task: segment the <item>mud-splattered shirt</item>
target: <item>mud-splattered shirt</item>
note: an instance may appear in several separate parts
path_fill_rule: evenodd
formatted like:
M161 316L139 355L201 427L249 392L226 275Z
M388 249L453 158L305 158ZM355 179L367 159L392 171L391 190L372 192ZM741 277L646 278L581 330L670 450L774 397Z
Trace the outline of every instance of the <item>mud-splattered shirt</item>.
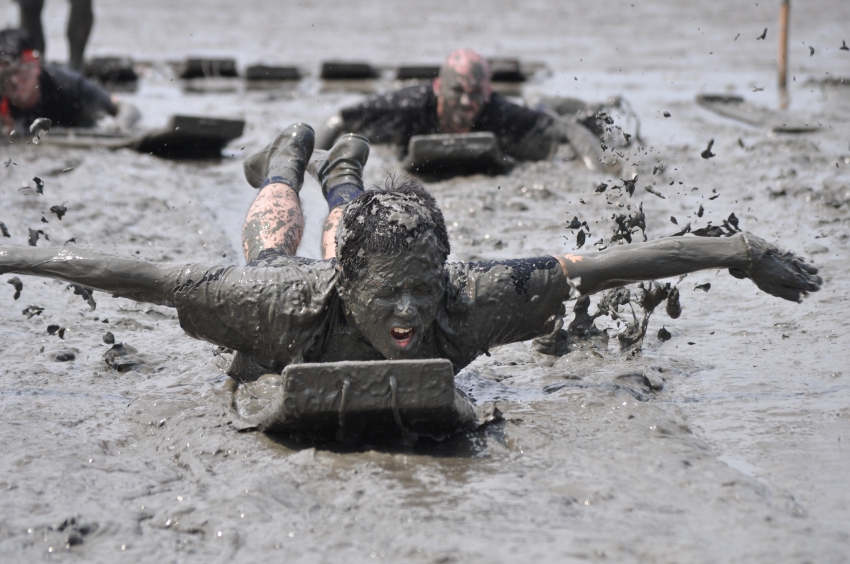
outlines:
M358 133L368 137L371 143L397 145L404 156L411 136L441 133L437 112L437 97L430 85L408 87L385 94L372 96L361 103L341 110L341 131ZM506 154L519 160L538 160L547 158L563 136L552 117L542 112L513 104L497 93L493 93L472 128L472 132L493 132L502 151Z
M17 123L27 126L37 118L41 117L50 119L53 126L64 127L93 127L98 118L107 113L114 115L117 109L108 92L100 88L75 72L64 69L52 64L43 64L39 81L40 96L38 104L26 112L10 106L11 118Z
M189 335L238 351L228 372L237 379L252 380L265 373L280 372L287 364L295 362L330 362L342 360L380 360L384 358L346 319L338 293L335 260L320 261L280 255L266 250L257 260L244 267L210 267L195 265L184 267L177 276L173 299L182 327ZM472 263L449 263L445 269L447 283L443 302L419 349L419 358L447 358L458 371L478 356L499 345L526 340L551 332L557 319L564 315L564 301L568 286L559 263L553 256L540 258Z

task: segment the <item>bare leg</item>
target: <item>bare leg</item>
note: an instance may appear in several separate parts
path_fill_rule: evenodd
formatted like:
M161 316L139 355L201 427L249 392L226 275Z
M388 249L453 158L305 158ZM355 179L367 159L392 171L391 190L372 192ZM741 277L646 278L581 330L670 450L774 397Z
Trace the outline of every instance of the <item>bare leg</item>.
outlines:
M247 262L254 260L263 249L276 249L288 255L295 255L304 231L304 219L298 194L291 186L281 183L274 183L266 186L259 191L247 214L242 233L243 249Z
M253 186L260 189L247 214L242 233L243 249L247 261L253 261L264 249L275 249L287 255L295 255L304 231L304 220L298 193L303 183L304 170L313 151L314 135L312 128L308 124L296 123L287 127L266 147L250 155L243 164L246 180Z
M44 0L17 0L20 7L20 27L29 35L35 49L41 53L42 60L44 60L45 46L45 42L41 19L41 14L44 4Z
M83 57L85 49L94 21L94 16L92 6L92 0L70 0L71 9L68 21L67 34L70 55L69 62L69 67L73 70L80 72L83 70Z
M336 257L336 232L344 210L345 205L336 207L330 211L325 222L321 243L322 255L323 259L328 259Z
M330 210L326 220L322 236L321 247L323 259L329 259L336 256L336 232L343 212L347 204L363 192L362 172L369 156L369 143L365 137L349 133L339 137L329 151L315 151L306 169L322 185L322 191Z

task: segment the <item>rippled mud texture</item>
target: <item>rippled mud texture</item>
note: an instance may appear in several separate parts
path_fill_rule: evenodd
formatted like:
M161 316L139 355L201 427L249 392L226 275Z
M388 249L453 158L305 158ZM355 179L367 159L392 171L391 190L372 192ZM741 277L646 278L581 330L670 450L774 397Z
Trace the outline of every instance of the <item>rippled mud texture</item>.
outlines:
M424 3L400 9L381 3L272 7L266 2L99 2L90 52L166 61L192 54L232 53L245 65L261 57L316 70L321 59L344 55L387 64L440 60L461 42L483 52L546 60L555 74L524 88L597 102L622 92L641 118L642 151L629 154L640 176L633 196L593 195L598 184L621 185L624 175L593 174L560 151L552 163L522 164L508 176L460 178L430 185L447 218L455 261L532 257L574 250L577 231L566 228L573 216L592 227L586 245L613 235L613 213L629 215L642 201L649 241L674 233L690 222L695 230L737 214L742 228L812 261L826 282L800 305L766 295L748 280L737 280L724 271L691 274L679 284L682 313L677 319L656 307L640 354L623 356L613 332L607 345L556 356L539 354L527 343L496 348L456 376L458 384L478 402L496 401L506 421L446 443L409 449L321 447L236 430L224 381L231 354L184 335L173 309L95 294L95 312L64 283L19 275L25 288L17 302L11 285L0 293L0 534L0 561L18 562L67 559L98 562L244 561L401 560L416 562L600 561L637 562L844 562L847 552L850 393L846 365L850 190L847 88L807 81L847 75L847 52L838 50L850 7L846 2L816 1L792 10L789 79L790 110L823 123L821 132L773 136L695 107L695 93L731 91L775 109L775 4L616 3L603 8L587 2L491 6L512 16L481 19L479 5ZM3 144L0 172L0 218L11 234L1 242L26 247L29 228L46 230L37 247L76 246L162 262L242 265L241 224L255 193L242 178L241 157L214 163L179 164L125 151L61 151L45 142L38 147ZM184 96L164 71L154 70L131 101L142 109L146 127L160 127L172 111L247 119L246 136L230 147L236 153L258 150L292 121L318 123L331 111L360 99L355 93L323 93L313 78L292 89ZM316 258L327 206L315 181L307 180L301 192L306 224L300 254ZM105 364L104 332L145 355L145 369L121 373ZM51 56L64 61L65 2L54 2L44 15ZM393 152L374 147L364 182L383 184L386 171L401 171ZM42 227L42 212L67 200L67 215ZM45 196L18 187L35 176L45 180ZM356 20L360 32L355 42L337 31ZM0 4L6 22L16 22L17 4ZM67 328L64 341L46 331L53 324ZM45 309L30 319L20 312L31 304ZM699 157L712 137L714 158ZM276 34L260 32L274 16ZM672 335L665 343L655 337L663 327ZM74 354L75 360L55 361L62 351ZM708 294L691 289L711 282ZM765 42L753 39L769 26Z

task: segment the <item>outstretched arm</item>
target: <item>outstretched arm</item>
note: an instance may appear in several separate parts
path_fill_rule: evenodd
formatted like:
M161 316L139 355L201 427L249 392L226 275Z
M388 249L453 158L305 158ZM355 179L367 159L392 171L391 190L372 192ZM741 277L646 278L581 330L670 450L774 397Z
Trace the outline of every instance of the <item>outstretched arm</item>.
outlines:
M576 287L581 294L590 294L629 283L670 277L706 269L728 268L734 277L750 279L763 291L790 301L801 301L804 294L819 290L822 282L815 268L790 252L783 251L750 233L740 233L729 238L684 237L665 238L646 243L619 246L602 251L578 255L570 254L557 257L567 277L581 280Z
M128 259L82 249L17 247L0 247L0 274L13 273L39 276L64 280L133 300L171 306L171 296L180 272L180 266L159 265L138 259Z
M182 329L190 336L252 355L270 367L274 362L287 363L303 354L324 325L326 308L333 297L334 263L321 260L313 265L247 266L243 267L195 264L183 265L163 265L78 249L59 249L24 247L0 247L0 275L10 272L61 279L134 300L176 307Z
M606 158L601 148L601 140L583 124L555 114L553 128L558 132L561 141L569 143L577 155L589 170L600 171L612 171L616 170L617 160L613 153Z

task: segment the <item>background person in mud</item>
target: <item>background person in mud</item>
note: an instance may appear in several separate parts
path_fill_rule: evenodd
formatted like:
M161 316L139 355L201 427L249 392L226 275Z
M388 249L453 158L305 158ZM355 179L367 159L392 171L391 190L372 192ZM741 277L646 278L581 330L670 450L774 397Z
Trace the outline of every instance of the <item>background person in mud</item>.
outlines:
M92 7L92 0L69 0L70 6L67 28L67 36L70 54L68 67L77 72L82 72L84 51L94 22L94 13ZM20 25L33 40L34 48L44 56L46 52L46 47L42 22L42 13L44 6L44 0L16 0L20 8Z
M385 188L363 191L362 171L370 150L366 139L354 134L342 135L329 152L313 151L314 131L305 124L294 124L283 131L270 145L247 158L244 167L249 184L260 189L248 213L242 233L247 266L163 265L76 249L5 248L0 253L0 273L12 272L63 279L134 300L176 306L182 328L190 335L238 351L228 373L240 381L252 380L296 362L429 358L448 358L458 371L490 348L551 333L573 291L587 294L639 280L669 277L708 268L728 268L737 278L749 277L765 292L793 301L821 287L817 270L790 253L784 253L750 233L724 238L676 237L584 254L474 263L446 263L450 248L443 217L433 198L416 181L398 182L390 177ZM322 261L294 257L305 225L298 196L306 168L318 179L329 207Z
M517 160L535 161L551 158L560 143L572 142L576 152L591 170L601 169L599 142L595 135L579 123L547 113L518 106L492 91L489 66L481 55L469 49L458 49L448 56L432 84L407 87L387 94L371 96L361 103L344 109L327 120L318 133L317 146L327 150L343 132L354 132L366 136L372 143L397 145L404 157L411 136L444 133L493 132L502 152Z
M3 126L10 130L24 131L36 118L48 118L53 126L68 127L93 127L99 118L105 115L115 116L119 125L130 126L139 115L134 107L119 100L75 72L66 70L56 65L43 62L41 54L24 31L15 29L0 30L0 114L3 120Z

